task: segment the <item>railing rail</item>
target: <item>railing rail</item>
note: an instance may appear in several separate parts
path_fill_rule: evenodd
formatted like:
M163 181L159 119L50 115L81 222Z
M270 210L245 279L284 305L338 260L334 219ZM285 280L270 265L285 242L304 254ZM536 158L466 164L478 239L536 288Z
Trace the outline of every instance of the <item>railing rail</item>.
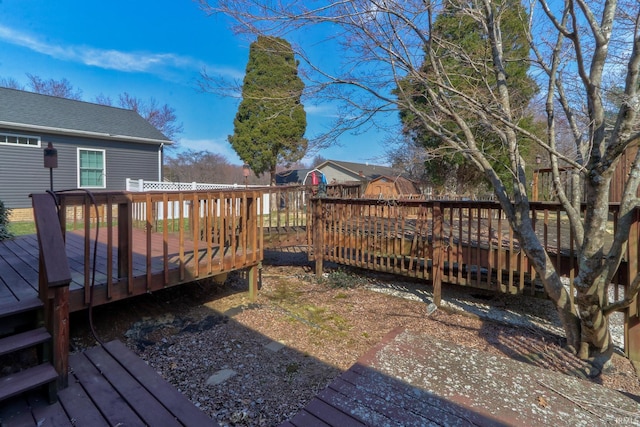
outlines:
M442 283L461 285L504 293L546 296L542 284L498 204L494 202L460 201L417 201L407 200L385 201L369 199L329 199L313 198L309 217L314 231L308 234L310 258L316 262L316 273L321 274L324 261L423 279L433 284L436 298ZM567 216L560 204L548 202L533 202L531 206L531 219L536 233L574 298L573 281L577 273L576 249ZM610 287L612 301L623 300L631 280L638 274L640 223L640 213L636 211L626 254ZM603 253L609 249L618 224L618 205L611 204L608 231ZM625 336L629 339L629 317L636 318L639 308L636 302L625 310Z
M153 290L159 286L174 285L258 264L262 259L262 225L258 218L262 208L261 192L252 190L230 191L133 192L104 192L96 193L76 192L59 194L61 206L61 224L81 225L84 232L84 304L89 304L91 296L91 270L92 242L96 240L95 229L99 229L98 259L106 261L106 275L100 278L105 284L94 296L96 304ZM249 289L255 295L255 285ZM145 258L140 262L140 251ZM133 247L137 248L135 261Z
M60 226L56 204L52 194L33 194L32 203L39 245L39 294L44 304L45 316L44 314L45 326L53 338L52 361L58 375L57 388L61 389L68 386L69 353L69 285L71 281L71 273L66 255L62 230Z

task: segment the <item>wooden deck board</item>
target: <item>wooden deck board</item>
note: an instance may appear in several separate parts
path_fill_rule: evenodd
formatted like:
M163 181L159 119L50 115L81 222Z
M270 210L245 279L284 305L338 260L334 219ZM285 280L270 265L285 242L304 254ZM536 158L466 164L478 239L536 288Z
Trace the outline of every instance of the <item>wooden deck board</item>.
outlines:
M99 427L108 427L109 423L104 418L87 393L78 382L71 381L66 389L60 391L58 395L59 401L61 405L64 409L69 419L74 421L74 425L80 426L83 425L89 425Z
M173 417L172 414L163 407L146 388L145 388L122 367L104 348L99 347L95 347L86 351L84 354L107 380L111 385L116 393L120 394L135 410L138 416L148 425L181 426Z
M146 236L143 230L133 229L133 245L131 265L134 282L134 292L130 294L125 283L127 278L118 278L117 259L117 233L113 232L112 265L112 281L118 289L107 295L105 286L108 281L107 248L107 229L101 229L98 240L95 278L96 290L96 300L98 304L116 300L209 276L216 273L229 271L230 259L234 254L222 254L219 247L215 246L211 250L212 261L208 261L209 254L205 242L197 242L198 254L194 257L194 243L186 237L191 234L186 232L181 242L184 248L182 265L185 271L193 266L194 258L201 263L197 277L190 274L180 275L180 242L178 233L169 234L167 242L161 233L151 234L151 275L147 274L147 247ZM38 296L38 244L36 235L27 235L0 242L0 305ZM72 280L70 287L70 311L85 309L84 290L85 276L84 253L85 241L83 231L66 232L66 249ZM169 283L164 283L164 248L165 242L167 248L168 272ZM91 230L90 250L92 255L94 250L93 240L95 236ZM155 283L149 284L145 283L150 276ZM240 266L236 264L237 268L248 267L251 263ZM94 262L91 255L90 266Z
M119 341L112 341L101 347L96 347L71 355L69 386L58 393L58 402L51 404L47 402L42 391L35 391L25 396L20 396L0 403L0 424L4 427L67 426L90 426L94 427L123 425L130 426L213 426L218 425L202 412Z
M70 364L73 370L73 377L86 391L110 425L129 425L134 426L138 425L142 426L144 423L129 405L126 401L112 386L109 382L84 354L80 353L70 355ZM70 382L74 379L70 378Z
M316 425L320 426L371 425L408 426L440 425L463 426L599 425L612 422L614 414L608 413L605 418L599 402L606 402L623 413L640 414L640 406L635 400L600 385L556 372L433 338L426 333L397 328L367 352L351 367L335 379L299 412L280 426L284 427ZM542 395L546 403L543 409L538 403Z

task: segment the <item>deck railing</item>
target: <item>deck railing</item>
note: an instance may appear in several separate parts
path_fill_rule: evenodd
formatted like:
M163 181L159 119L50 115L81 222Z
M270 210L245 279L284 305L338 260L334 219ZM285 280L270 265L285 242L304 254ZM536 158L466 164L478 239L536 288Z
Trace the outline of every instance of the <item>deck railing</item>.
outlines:
M504 216L499 204L494 202L425 201L399 200L395 201L331 199L314 198L309 222L313 224L313 232L309 233L310 258L316 261L316 273L321 273L324 261L423 279L434 284L434 301L438 303L442 283L473 287L504 293L545 296L542 284ZM573 298L573 280L577 272L576 250L566 214L558 203L531 203L531 218L535 231L548 253L555 267L566 282ZM638 275L640 215L636 209L630 234L627 252L611 285L610 296L614 302L623 299L631 280ZM618 222L618 206L614 204L610 206L609 223L604 252L610 247ZM625 338L629 339L629 325L637 325L638 303L625 309ZM636 343L640 346L640 330L632 332L638 336ZM635 350L640 356L640 347Z
M262 225L258 218L262 208L261 192L238 190L234 191L131 192L82 192L60 193L60 220L64 227L69 224L84 236L83 260L79 260L83 268L84 304L88 304L91 298L92 259L96 228L99 228L97 256L105 266L105 273L98 279L104 283L93 297L96 304L216 275L259 264L263 255ZM250 269L250 291L254 297L256 289L255 272Z
M44 322L45 326L53 338L51 353L53 366L58 374L56 389L66 388L68 384L69 352L69 285L71 281L71 274L65 253L63 235L61 228L58 223L57 208L53 197L49 194L33 194L32 199L34 218L37 231L39 250L39 291L40 297L44 304Z

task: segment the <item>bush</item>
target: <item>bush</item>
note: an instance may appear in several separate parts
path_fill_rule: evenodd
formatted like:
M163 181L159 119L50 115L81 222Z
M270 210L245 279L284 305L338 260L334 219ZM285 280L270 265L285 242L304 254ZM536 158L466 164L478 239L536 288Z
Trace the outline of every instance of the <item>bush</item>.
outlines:
M5 207L4 203L0 199L0 241L8 239L13 237L13 234L9 230L9 214L11 210Z

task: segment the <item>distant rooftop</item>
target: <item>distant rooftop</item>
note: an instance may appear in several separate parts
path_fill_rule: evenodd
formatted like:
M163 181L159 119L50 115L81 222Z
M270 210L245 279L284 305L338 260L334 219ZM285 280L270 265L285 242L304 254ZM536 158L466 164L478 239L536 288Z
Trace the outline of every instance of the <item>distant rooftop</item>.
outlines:
M169 139L135 111L114 107L6 88L0 88L0 127L11 129L29 131L38 131L51 133L84 135L102 139L125 140L135 142L172 144Z

